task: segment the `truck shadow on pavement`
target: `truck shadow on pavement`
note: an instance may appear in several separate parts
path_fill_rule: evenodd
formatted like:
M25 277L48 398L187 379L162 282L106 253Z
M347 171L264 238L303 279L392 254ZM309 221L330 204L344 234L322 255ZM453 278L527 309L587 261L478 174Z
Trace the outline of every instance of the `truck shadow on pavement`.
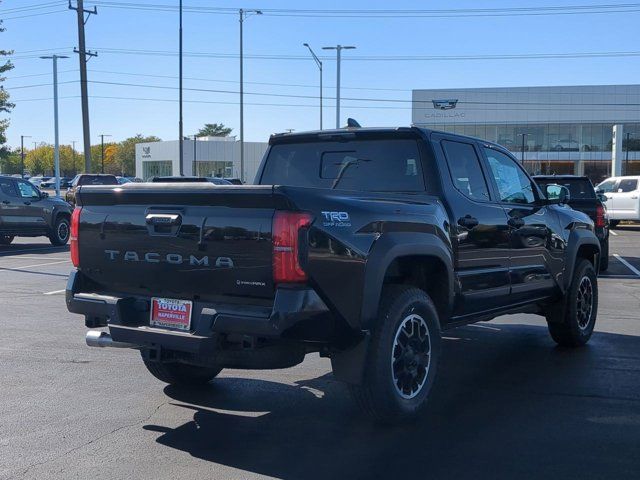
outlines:
M425 416L415 423L393 427L376 426L358 412L345 387L328 374L292 385L259 380L222 377L203 390L164 389L175 405L195 410L193 420L175 428L147 424L144 429L160 433L156 442L188 453L192 456L252 473L286 479L303 478L562 478L633 478L640 467L638 444L640 436L640 337L596 332L589 346L572 351L553 346L545 327L488 323L446 332L440 371Z

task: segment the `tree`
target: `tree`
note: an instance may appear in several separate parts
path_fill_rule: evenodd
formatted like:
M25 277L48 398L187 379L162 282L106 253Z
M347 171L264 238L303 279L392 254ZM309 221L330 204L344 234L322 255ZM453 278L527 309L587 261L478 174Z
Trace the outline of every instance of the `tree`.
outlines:
M202 128L198 131L197 136L227 137L231 133L233 129L228 127L221 123L219 124L215 123L211 124L208 123Z
M10 113L10 112L14 106L9 100L9 95L2 84L6 78L2 75L13 68L13 64L8 60L0 63L0 113ZM4 162L10 154L9 150L6 146L6 136L5 132L8 127L9 123L8 119L0 119L0 161ZM14 52L0 49L0 58L11 54ZM2 26L2 20L0 20L0 33L5 30Z
M135 148L136 144L141 143L154 142L161 141L161 139L155 136L145 136L138 134L122 141L117 144L117 149L115 153L115 163L118 169L119 175L132 176L135 174Z

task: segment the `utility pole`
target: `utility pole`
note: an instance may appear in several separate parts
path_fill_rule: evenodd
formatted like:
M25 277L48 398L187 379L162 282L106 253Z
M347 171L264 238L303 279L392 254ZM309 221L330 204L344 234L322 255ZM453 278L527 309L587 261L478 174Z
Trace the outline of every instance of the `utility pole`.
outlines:
M304 43L303 45L308 48L313 58L319 69L320 75L320 94L319 98L320 108L320 130L324 129L323 128L323 67L322 62L317 56L312 49L308 43Z
M325 50L336 50L337 54L337 68L336 97L336 129L340 129L340 89L341 71L340 73L341 65L341 51L344 49L355 49L355 46L346 46L338 45L334 47L321 47Z
M103 134L99 135L101 138L101 173L105 174L104 173L104 137L111 137L111 135Z
M91 170L91 144L88 100L87 71L86 65L87 61L87 56L92 57L98 54L86 50L85 39L85 25L91 14L97 15L97 10L95 6L92 10L85 10L83 4L83 0L77 0L77 6L72 8L71 0L69 0L68 8L77 12L78 35L78 48L74 48L74 52L79 54L81 97L83 128L83 135L85 166L85 172L89 173ZM86 21L84 15L86 12L88 15Z
M57 55L50 56L40 56L41 59L53 59L53 84L54 106L54 159L55 181L55 186L56 196L60 196L60 168L59 145L59 133L58 110L58 91L57 68L57 61L59 57L65 59L70 57Z
M73 170L74 176L77 174L75 160L75 145L76 141L74 140L75 141L71 141L72 147L72 158Z
M521 150L521 163L523 166L524 168L524 158L525 146L525 142L526 136L530 135L527 133L521 133L517 135L522 137Z
M183 32L182 28L183 6L182 0L180 0L179 3L179 175L184 176L184 170L183 166L184 154L183 123Z
M24 138L31 138L31 136L21 135L21 178L24 178L24 156L25 158L24 151Z
M244 183L245 179L244 164L244 111L243 94L244 96L243 87L243 24L245 19L254 14L257 15L262 15L262 10L246 10L241 8L239 11L239 22L240 26L239 30L240 36L240 180Z
M197 138L198 138L197 134L194 134L193 136L194 140L193 157L192 174L193 176L197 176L196 171L196 152L197 144L196 146Z

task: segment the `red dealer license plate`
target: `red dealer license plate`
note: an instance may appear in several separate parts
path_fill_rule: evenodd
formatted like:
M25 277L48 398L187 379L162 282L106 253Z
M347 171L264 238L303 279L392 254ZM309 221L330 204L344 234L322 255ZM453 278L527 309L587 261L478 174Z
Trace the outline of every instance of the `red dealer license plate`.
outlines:
M192 308L192 301L154 297L152 299L150 325L163 328L170 328L188 331L190 327Z

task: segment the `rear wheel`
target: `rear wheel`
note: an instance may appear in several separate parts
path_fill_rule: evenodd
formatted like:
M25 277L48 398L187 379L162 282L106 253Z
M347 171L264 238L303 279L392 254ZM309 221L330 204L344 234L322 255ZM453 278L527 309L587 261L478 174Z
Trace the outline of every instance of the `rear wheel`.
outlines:
M390 286L385 288L381 302L378 319L374 328L362 384L351 386L352 394L362 410L373 419L389 423L407 420L416 416L425 408L429 392L435 380L440 351L440 326L437 312L429 296L423 291L417 288L408 286Z
M560 345L570 347L582 346L588 342L593 332L596 320L598 304L598 295L597 278L592 264L588 260L579 259L575 267L574 274L570 287L563 299L563 304L559 304L550 309L546 315L550 334L554 341Z
M0 235L0 245L10 245L13 241L15 237L16 236L8 235Z
M58 217L52 230L49 236L50 241L53 245L58 246L64 245L68 242L70 234L70 229L69 218L61 216Z
M152 375L163 382L173 385L192 386L205 385L214 378L221 372L221 368L202 367L177 363L165 363L147 360L143 359L145 366Z

